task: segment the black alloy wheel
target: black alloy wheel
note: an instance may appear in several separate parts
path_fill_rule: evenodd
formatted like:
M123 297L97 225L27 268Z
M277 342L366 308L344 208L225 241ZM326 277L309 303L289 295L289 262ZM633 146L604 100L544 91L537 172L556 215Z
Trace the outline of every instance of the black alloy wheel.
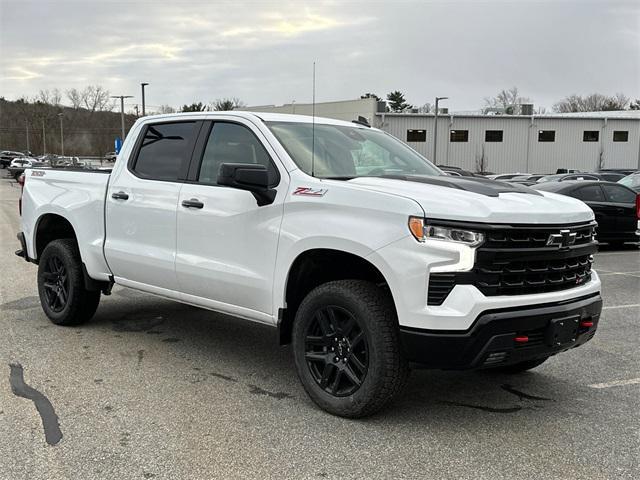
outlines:
M58 256L52 255L47 260L44 270L44 293L46 301L51 310L57 313L63 311L67 303L70 295L70 284L67 271L63 262Z
M332 305L317 309L305 333L305 359L312 377L323 390L333 396L342 397L351 395L359 389L367 375L369 360L368 346L365 333L352 313L341 307Z
M376 413L391 403L402 390L408 378L409 367L400 350L398 321L390 291L366 280L348 279L323 283L309 292L297 309L292 329L292 348L297 374L307 394L319 407L332 414L349 418L362 418Z
M99 304L101 291L97 289L89 289L86 284L82 261L75 239L58 239L50 242L46 245L39 259L37 280L39 297L44 312L54 324L63 326L78 325L87 321L94 315Z

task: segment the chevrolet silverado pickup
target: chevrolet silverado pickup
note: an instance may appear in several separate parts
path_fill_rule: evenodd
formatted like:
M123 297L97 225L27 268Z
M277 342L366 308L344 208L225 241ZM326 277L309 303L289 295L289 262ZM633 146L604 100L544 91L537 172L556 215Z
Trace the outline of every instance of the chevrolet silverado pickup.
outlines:
M406 383L412 366L446 369L498 369L515 373L534 368L552 356L584 344L594 336L601 310L600 279L591 266L596 249L594 213L580 200L483 178L448 176L398 139L367 125L307 116L235 112L161 115L139 119L132 128L111 171L27 169L21 199L22 230L18 255L38 265L37 285L42 308L53 324L74 326L92 318L103 294L109 294L115 284L278 328L280 344L291 344L293 361L304 389L318 406L333 414L352 418L370 415L390 403Z

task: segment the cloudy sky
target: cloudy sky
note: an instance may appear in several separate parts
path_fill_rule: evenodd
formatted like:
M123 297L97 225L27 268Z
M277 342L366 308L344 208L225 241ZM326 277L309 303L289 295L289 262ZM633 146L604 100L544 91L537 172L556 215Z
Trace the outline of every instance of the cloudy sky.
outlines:
M635 98L640 97L640 1L593 0L567 1L390 1L229 1L209 0L52 1L0 0L0 95L10 99L35 95L39 89L82 87L89 84L102 84L114 94L137 95L133 102L139 101L139 82L148 81L147 104L177 106L194 101L206 102L233 95L252 105L311 101L312 61L317 61L317 101L356 98L367 91L382 95L399 88L415 106L433 101L433 96L449 96L448 106L453 110L479 109L485 97L514 84L537 104L549 107L557 100L571 93L623 93Z

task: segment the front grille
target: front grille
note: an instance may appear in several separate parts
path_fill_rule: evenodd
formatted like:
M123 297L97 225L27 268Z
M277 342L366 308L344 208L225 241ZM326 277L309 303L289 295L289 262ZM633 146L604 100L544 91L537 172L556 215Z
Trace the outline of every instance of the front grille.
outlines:
M490 230L485 233L486 240L482 247L486 248L507 248L505 249L535 248L546 247L550 235L557 233L563 228L560 227L526 227L522 228L514 228L494 230ZM572 245L584 245L592 242L595 237L595 225L589 224L573 227L564 227L576 235Z
M596 251L595 232L595 224L584 224L570 227L524 227L510 226L503 228L487 228L483 245L476 252L476 261L473 269L467 272L433 273L429 276L428 305L441 305L452 290L456 284L473 284L486 296L531 294L549 292L573 288L591 280L592 254ZM547 245L551 235L557 234L562 230L569 230L570 236L565 235L562 245Z
M473 284L486 296L502 295L516 295L549 292L571 288L586 282L590 280L592 260L592 255L584 255L576 257L556 260L551 254L546 258L535 260L512 260L498 261L490 265L484 266L477 265L473 273Z

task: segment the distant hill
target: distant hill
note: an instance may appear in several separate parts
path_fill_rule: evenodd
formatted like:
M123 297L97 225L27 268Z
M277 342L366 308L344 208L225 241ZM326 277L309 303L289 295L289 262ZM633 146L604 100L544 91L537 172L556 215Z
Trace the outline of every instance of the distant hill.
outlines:
M105 111L92 111L82 108L73 108L60 105L52 105L40 102L31 102L23 100L9 101L0 97L0 150L11 150L24 151L28 149L35 155L44 154L43 135L43 124L46 144L46 153L61 154L59 113L63 113L64 155L83 156L101 156L108 152L113 151L115 138L121 135L121 117L119 112ZM127 132L136 120L135 115L125 115L125 123ZM28 139L29 147L27 147L27 125L29 134Z

